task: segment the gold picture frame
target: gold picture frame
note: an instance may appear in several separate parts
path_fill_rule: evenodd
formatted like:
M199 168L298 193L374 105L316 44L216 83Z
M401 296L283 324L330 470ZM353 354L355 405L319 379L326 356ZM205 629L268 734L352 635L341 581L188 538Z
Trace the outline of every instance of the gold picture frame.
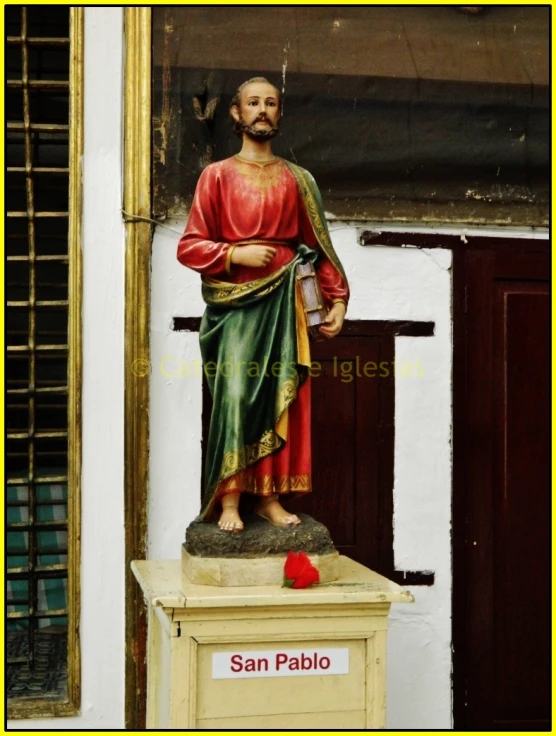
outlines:
M144 559L146 555L148 475L150 350L149 344L151 244L152 240L151 213L151 109L152 14L150 7L125 7L124 189L124 214L126 225L125 288L125 580L126 611L125 622L125 721L127 729L144 728L146 684L145 648L146 642L146 611L140 589L131 571L130 564L133 559Z

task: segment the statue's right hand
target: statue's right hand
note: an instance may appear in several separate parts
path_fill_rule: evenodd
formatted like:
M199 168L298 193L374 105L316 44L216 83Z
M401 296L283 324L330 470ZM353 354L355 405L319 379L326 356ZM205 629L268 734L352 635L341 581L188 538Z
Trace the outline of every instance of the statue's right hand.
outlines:
M263 267L268 265L276 253L276 249L270 246L260 245L235 246L231 256L231 263L251 267Z

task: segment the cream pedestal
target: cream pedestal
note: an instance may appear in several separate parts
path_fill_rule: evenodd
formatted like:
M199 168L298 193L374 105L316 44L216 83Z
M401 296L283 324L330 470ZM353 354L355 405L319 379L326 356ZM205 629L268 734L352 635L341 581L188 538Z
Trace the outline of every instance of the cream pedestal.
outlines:
M385 727L385 676L387 616L392 602L413 602L413 596L389 580L342 555L339 581L301 591L273 586L227 588L190 584L182 578L181 561L135 561L131 565L148 605L148 662L147 729L375 729ZM307 674L296 669L302 661L306 669L315 652L321 667L317 674ZM243 676L221 668L218 662L229 661L232 652L235 656L233 668ZM330 660L332 670L341 659L344 674L328 674L324 669Z

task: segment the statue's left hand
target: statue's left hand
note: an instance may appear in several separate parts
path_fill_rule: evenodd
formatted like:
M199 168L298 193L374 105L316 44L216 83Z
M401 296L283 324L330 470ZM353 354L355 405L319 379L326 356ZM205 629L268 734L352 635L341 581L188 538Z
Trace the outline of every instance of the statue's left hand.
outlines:
M325 320L319 329L322 334L327 338L331 338L337 335L341 330L344 320L346 312L346 305L342 302L336 302L329 311Z

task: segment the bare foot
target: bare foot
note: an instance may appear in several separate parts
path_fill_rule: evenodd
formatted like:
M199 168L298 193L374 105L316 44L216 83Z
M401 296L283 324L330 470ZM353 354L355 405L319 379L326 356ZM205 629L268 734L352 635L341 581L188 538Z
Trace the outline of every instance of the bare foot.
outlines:
M272 524L276 526L295 526L301 523L300 519L295 514L291 514L284 509L276 498L277 497L271 497L267 499L261 500L257 506L256 513L260 516L264 518Z
M222 531L235 533L243 531L244 525L239 515L238 509L239 505L239 493L227 495L228 502L226 504L222 504L222 512L218 524L219 527Z

